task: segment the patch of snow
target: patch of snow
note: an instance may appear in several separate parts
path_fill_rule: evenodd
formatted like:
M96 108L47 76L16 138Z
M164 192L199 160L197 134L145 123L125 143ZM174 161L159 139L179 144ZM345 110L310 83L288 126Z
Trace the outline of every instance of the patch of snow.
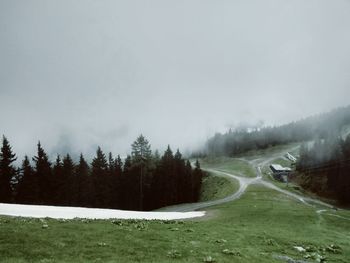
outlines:
M91 219L134 219L157 220L171 220L193 218L205 216L205 211L181 212L148 212L132 211L109 209L88 208L78 207L45 206L43 205L30 205L10 204L0 203L0 215L14 216L38 218L43 218L47 217L51 218L60 219L86 218Z

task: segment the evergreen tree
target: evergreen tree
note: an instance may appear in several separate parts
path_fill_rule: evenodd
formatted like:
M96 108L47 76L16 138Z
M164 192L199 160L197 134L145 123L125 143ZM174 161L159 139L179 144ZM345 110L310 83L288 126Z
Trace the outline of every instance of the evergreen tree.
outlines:
M77 183L75 179L74 172L75 165L70 155L68 154L64 157L63 162L62 168L63 178L63 186L61 196L62 194L62 201L64 205L73 205L75 200L77 199L76 185Z
M76 175L75 175L77 183L76 184L77 188L76 189L76 201L77 205L87 207L92 206L93 196L92 194L94 191L91 178L89 173L90 173L89 165L88 164L85 160L83 156L83 154L81 154L79 159L79 163L75 169Z
M105 155L102 151L100 147L99 146L96 152L96 156L93 160L91 165L92 167L92 174L93 186L95 191L94 198L93 202L96 207L107 207L110 202L109 197L109 192L108 167L108 163Z
M111 205L113 208L117 208L121 207L122 203L121 198L122 200L121 191L121 184L122 170L123 164L121 159L119 155L115 159L113 163L113 170L110 170L111 176ZM112 163L112 158L110 158L110 163Z
M153 162L155 166L159 165L161 160L161 158L158 150L155 150L153 156Z
M126 172L130 170L132 165L131 157L132 156L128 155L127 156L124 163L124 172Z
M12 194L11 181L16 175L16 170L12 164L17 158L15 156L9 143L9 142L5 136L3 136L2 141L2 145L0 155L0 202L2 202L7 203L12 201Z
M186 181L185 166L185 162L182 158L182 154L180 152L178 148L174 156L174 165L176 180L175 191L175 196L177 204L178 203L182 203L186 202L186 185L188 182Z
M132 208L137 206L138 194L137 188L138 184L134 181L135 174L135 170L133 168L132 163L132 159L130 155L127 155L126 160L125 158L124 165L121 180L121 189L120 193L121 197L121 208L126 209L132 209Z
M132 158L133 162L137 162L138 163L146 160L150 160L152 155L151 148L151 147L147 139L141 134L133 143L132 146Z
M41 204L51 204L53 199L52 194L52 187L51 168L51 164L48 159L48 157L41 145L39 140L37 147L37 156L34 157L33 160L35 164L35 175L37 179L39 188L39 198L38 203Z
M134 181L138 186L138 192L135 187L135 195L137 195L138 201L138 206L137 206L139 210L143 210L143 205L145 196L147 196L148 189L150 185L150 179L151 181L149 170L152 165L152 154L151 147L147 139L141 134L131 146L133 151L131 152L132 158L132 165L133 165L131 173L129 176L132 176Z
M108 168L110 176L112 176L115 172L115 161L111 152L109 152L108 157Z
M16 202L18 203L25 204L34 204L38 203L39 197L39 188L37 178L38 177L34 176L34 172L29 160L28 156L25 156L24 160L23 160L20 174L20 179L18 185L18 193L16 198Z
M119 154L115 160L115 169L116 175L120 177L122 173L123 163Z
M172 151L169 145L168 146L162 157L161 161L162 181L161 179L162 184L161 184L163 189L162 193L163 193L162 199L162 203L165 204L171 204L176 203L175 191L174 190L176 186L175 185L175 177L174 160L174 156Z
M56 205L63 205L64 203L63 197L64 185L64 180L63 167L62 161L59 155L58 154L55 163L53 167L52 182L53 187L52 191L53 195L52 203Z
M115 208L117 207L115 202L116 202L114 194L118 193L117 192L117 179L115 176L116 169L115 168L115 160L111 152L109 152L108 157L108 172L106 180L107 180L107 187L108 185L107 193L105 193L109 196L107 197L108 201L108 206L111 207Z

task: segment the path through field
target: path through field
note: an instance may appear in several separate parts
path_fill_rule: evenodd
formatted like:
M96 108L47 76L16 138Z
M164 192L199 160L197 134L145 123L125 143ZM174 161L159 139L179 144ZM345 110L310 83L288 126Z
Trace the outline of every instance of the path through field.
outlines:
M254 184L259 184L284 194L299 201L305 205L314 207L316 212L321 215L323 213L327 215L345 219L350 220L349 218L344 217L334 214L337 210L334 209L334 206L326 203L317 199L308 197L301 195L282 189L274 184L264 179L262 175L261 169L266 165L273 161L275 158L283 157L284 153L295 150L300 146L296 146L286 150L261 158L251 160L247 160L243 158L238 159L247 162L255 168L256 174L256 178L251 178L237 175L216 169L202 169L214 174L223 175L227 177L235 179L239 182L239 189L234 193L222 199L211 201L202 202L172 206L163 209L162 211L176 211L178 212L193 211L233 201L239 199L244 193L249 185ZM322 208L320 211L320 207Z

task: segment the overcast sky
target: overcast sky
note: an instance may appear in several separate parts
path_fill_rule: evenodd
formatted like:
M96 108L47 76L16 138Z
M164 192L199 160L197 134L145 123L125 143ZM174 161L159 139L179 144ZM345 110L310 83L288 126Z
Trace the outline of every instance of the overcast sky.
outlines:
M100 144L104 150L125 155L138 134L143 133L150 141L153 147L162 149L167 143L184 150L199 144L214 133L244 123L254 123L262 121L267 125L284 123L350 103L350 0L277 0L207 1L203 0L111 1L68 1L0 0L0 134L5 134L13 145L13 149L21 156L25 153L32 155L39 139L50 154L67 151L85 153L90 156Z

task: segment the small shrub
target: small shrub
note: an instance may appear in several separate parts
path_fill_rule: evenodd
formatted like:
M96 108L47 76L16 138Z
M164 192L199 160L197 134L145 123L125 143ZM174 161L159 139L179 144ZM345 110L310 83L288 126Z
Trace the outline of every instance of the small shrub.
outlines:
M210 263L216 262L215 259L210 256L206 256L203 260L203 262Z
M171 258L180 258L182 255L179 251L175 250L171 250L167 252L167 256Z

